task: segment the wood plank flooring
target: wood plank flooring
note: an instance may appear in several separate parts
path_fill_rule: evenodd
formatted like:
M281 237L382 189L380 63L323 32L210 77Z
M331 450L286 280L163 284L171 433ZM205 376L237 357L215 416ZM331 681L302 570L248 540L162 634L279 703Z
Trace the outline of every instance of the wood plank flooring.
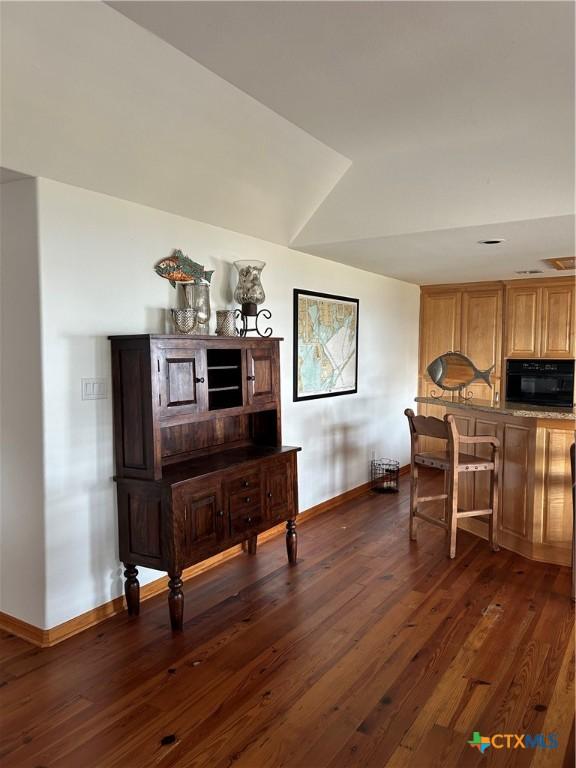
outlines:
M421 522L418 543L408 542L408 485L404 478L398 496L365 495L300 525L300 561L296 567L288 567L281 537L260 546L257 557L241 556L185 584L185 633L172 636L164 596L144 602L139 619L120 615L54 648L41 650L5 633L0 636L0 762L4 768L323 768L444 768L572 766L574 758L574 617L569 600L569 569L534 563L506 551L492 554L486 543L460 531L456 560L445 558L443 532ZM475 730L483 735L557 733L558 749L488 749L484 755L467 745Z

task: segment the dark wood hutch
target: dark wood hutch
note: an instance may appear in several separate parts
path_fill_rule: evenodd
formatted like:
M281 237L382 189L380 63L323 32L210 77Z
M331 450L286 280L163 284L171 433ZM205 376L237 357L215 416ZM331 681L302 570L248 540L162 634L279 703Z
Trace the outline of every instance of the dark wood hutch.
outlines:
M296 447L282 446L281 434L279 342L277 338L256 339L235 337L154 335L111 336L112 348L114 424L119 531L119 553L125 567L125 592L129 614L139 614L138 565L169 572L169 606L172 629L181 631L183 622L182 570L243 541L248 554L255 554L258 534L287 520L286 540L289 563L295 564L297 556L296 516L298 511Z

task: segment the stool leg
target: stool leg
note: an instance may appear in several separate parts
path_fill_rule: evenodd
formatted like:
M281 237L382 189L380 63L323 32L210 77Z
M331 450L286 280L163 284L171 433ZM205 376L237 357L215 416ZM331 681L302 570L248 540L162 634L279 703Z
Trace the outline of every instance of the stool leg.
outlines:
M494 552L499 551L498 536L498 523L499 501L499 480L500 464L498 451L494 451L494 468L491 473L491 503L492 513L489 519L489 535L491 547Z
M416 532L417 525L416 518L418 491L418 466L414 463L412 463L411 474L410 499L410 517L409 530L410 540L416 541L417 536L417 530Z
M449 476L448 510L447 529L447 543L448 555L451 559L455 559L456 553L457 523L458 497L458 471L450 471Z

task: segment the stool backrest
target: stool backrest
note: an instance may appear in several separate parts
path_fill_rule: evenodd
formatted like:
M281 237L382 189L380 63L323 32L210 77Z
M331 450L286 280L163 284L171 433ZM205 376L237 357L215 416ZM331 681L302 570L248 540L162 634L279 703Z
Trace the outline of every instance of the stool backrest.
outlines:
M453 415L446 415L443 420L438 418L429 416L415 415L412 409L406 409L404 412L408 419L411 436L412 446L412 451L417 453L418 449L419 437L423 436L436 438L448 441L448 449L457 453L458 439L458 433L454 417Z

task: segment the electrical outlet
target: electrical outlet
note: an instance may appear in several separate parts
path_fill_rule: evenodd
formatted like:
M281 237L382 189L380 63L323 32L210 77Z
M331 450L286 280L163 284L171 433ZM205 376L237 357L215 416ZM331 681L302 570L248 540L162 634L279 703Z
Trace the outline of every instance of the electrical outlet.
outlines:
M81 384L82 400L86 400L107 399L108 393L107 381L103 378L81 378Z

